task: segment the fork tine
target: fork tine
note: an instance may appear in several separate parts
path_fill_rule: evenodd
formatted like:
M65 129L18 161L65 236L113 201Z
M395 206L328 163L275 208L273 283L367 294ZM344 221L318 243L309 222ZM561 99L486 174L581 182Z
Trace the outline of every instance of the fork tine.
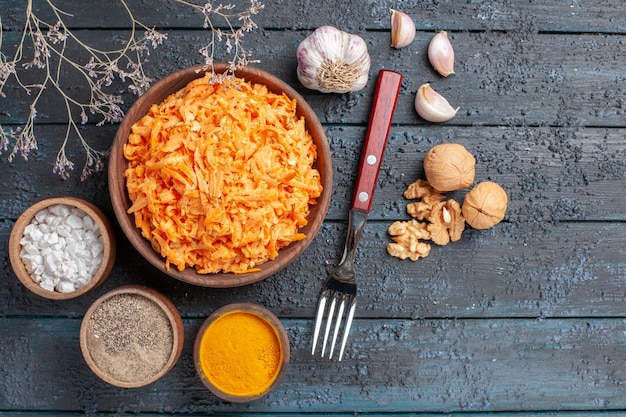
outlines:
M350 330L354 315L356 307L356 297L353 297L351 303L351 304L345 326L338 361L342 361L341 360L343 356L346 344Z
M340 328L344 310L346 302L346 296L344 293L341 298L341 303L340 303L336 321L334 329L332 341L330 349L329 359L332 359L332 357Z
M324 313L325 308L328 297L328 293L325 289L320 296L316 319L314 332L314 336L312 350L312 355L314 355L316 346L320 331Z
M337 297L336 293L333 293L332 301L330 306L329 309L328 316L326 324L324 336L321 356L323 357L325 352L332 321L334 314L335 307L336 305Z

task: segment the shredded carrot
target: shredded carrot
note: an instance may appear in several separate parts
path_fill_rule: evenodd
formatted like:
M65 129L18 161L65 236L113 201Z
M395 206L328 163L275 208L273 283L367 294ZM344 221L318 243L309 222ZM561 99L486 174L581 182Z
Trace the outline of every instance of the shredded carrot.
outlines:
M281 248L307 237L298 230L306 225L310 209L322 192L320 173L312 167L318 152L303 118L296 117L296 101L286 96L269 92L266 86L239 79L214 84L208 73L167 98L160 105L153 105L147 114L133 126L123 153L129 164L125 173L129 197L133 203L127 212L134 214L136 226L164 258L167 270L174 264L180 271L193 266L199 274L223 272L243 273L258 270L258 265L275 258Z

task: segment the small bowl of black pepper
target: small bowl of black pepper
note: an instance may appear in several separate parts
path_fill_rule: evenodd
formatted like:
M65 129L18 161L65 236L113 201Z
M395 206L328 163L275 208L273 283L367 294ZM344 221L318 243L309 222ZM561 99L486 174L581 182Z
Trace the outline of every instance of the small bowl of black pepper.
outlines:
M172 302L162 294L151 288L139 285L126 285L110 291L99 298L90 306L83 319L80 330L80 345L83 356L88 366L99 378L112 385L123 388L136 388L148 385L163 377L173 368L181 354L184 334L182 320L178 311Z

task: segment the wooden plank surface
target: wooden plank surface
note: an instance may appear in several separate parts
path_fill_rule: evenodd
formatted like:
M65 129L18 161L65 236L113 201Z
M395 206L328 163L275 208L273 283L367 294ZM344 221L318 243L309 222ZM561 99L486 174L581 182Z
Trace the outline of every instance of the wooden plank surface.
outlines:
M8 262L7 241L13 222L31 203L50 196L73 195L93 202L113 220L105 173L80 182L77 174L64 182L50 172L67 120L57 96L43 95L35 128L41 142L28 161L0 159L0 416L140 415L169 417L194 415L255 416L279 415L524 417L549 416L585 417L600 416L625 417L626 348L626 194L625 62L626 18L619 0L550 1L546 0L338 1L323 2L271 0L255 20L261 27L243 38L261 67L288 81L312 105L324 125L333 153L334 179L332 199L326 221L314 242L295 263L261 283L233 289L206 289L175 281L140 259L116 225L119 257L108 280L97 290L69 303L38 299L19 284ZM167 295L184 317L186 336L182 357L171 373L150 387L128 390L115 388L97 379L83 363L78 345L78 329L84 312L100 294L127 283L147 284ZM477 157L476 180L497 180L509 194L509 206L504 222L487 231L467 230L459 243L433 247L429 256L416 262L391 258L385 251L390 223L408 218L403 192L416 178L423 178L422 159L429 148L438 143L462 143ZM318 289L341 255L350 201L377 72L381 67L400 71L404 80L367 227L358 250L359 304L346 359L339 365L309 355L312 322ZM286 378L272 395L246 406L219 402L197 380L191 357L192 341L204 318L218 307L236 301L254 301L277 313L289 333L293 357ZM339 95L306 90L296 78L295 49L314 28L328 23L365 37L372 60L369 85L361 92ZM151 53L146 69L154 80L202 60L198 52L208 39L198 14L166 0L140 2L128 1L135 14L168 34L167 42ZM116 2L80 2L61 0L54 3L77 16L67 20L82 40L104 48L122 44L131 27ZM455 118L444 124L429 124L418 118L412 103L419 85L428 81L461 110ZM449 30L456 54L456 75L445 79L434 73L425 56L429 39L438 30ZM0 7L4 36L1 50L9 56L15 49L23 22L23 0L3 0ZM9 84L0 103L0 125L14 129L26 118L31 98ZM390 7L413 15L417 29L415 41L403 50L390 49ZM98 150L108 149L117 125L95 126L95 119L80 128ZM78 96L89 91L68 72L61 81ZM68 154L79 167L84 163L80 143L69 143ZM52 23L54 19L44 1L34 1L35 10ZM111 89L122 93L127 109L135 99L117 82ZM450 194L461 202L465 192Z
M618 221L626 219L626 196L623 192L623 182L626 177L626 128L595 128L575 129L555 127L501 126L488 127L394 126L391 131L374 198L370 219L381 220L407 219L406 204L410 202L402 196L407 186L419 178L424 178L423 158L431 147L441 143L461 143L476 157L476 181L492 180L501 183L509 195L508 221L521 223L571 221ZM104 209L110 207L105 175L96 175L86 183L78 180L78 173L68 181L61 181L55 176L49 174L65 130L63 126L45 125L40 128L42 144L29 161L23 161L18 155L12 163L3 158L0 163L3 174L0 178L0 216L15 220L27 206L44 197L66 193L93 200ZM335 221L346 220L365 130L364 126L327 125L325 130L331 147L334 171L333 193L327 219ZM86 126L84 133L96 148L106 151L115 132L114 124L101 127ZM85 160L82 148L75 139L68 147L68 157L76 161L78 171ZM465 191L448 194L462 202Z
M340 365L311 356L309 351L310 331L309 321L287 319L283 321L290 338L292 359L283 381L273 393L251 404L231 404L216 400L201 384L195 374L190 349L193 337L202 322L198 319L185 319L186 343L181 359L167 376L148 387L129 390L120 389L96 380L82 361L77 338L80 321L56 318L37 320L17 318L1 323L4 339L0 352L7 359L0 373L8 388L0 404L2 410L70 410L129 412L205 413L209 412L324 413L364 411L381 413L440 412L495 410L528 412L556 408L570 411L626 408L623 386L626 380L626 321L622 319L520 320L356 320L352 343L346 353L348 361ZM51 353L59 353L54 360L49 360ZM611 366L611 372L599 370Z
M622 62L617 58L623 53L623 36L590 34L533 34L522 40L517 32L459 32L450 35L455 50L456 74L445 79L434 72L427 60L427 48L433 32L418 32L413 43L401 51L389 47L390 36L388 31L359 33L367 38L371 59L370 82L382 68L397 70L405 76L394 119L396 124L425 125L414 110L415 93L421 84L428 82L460 110L447 125L512 126L567 126L575 131L583 126L623 127L626 95L622 85L624 78ZM342 95L324 94L305 89L297 80L295 50L309 32L285 30L254 33L246 40L260 62L257 66L270 71L298 89L313 107L323 123L366 124L375 82L371 82L360 92ZM172 33L165 44L152 52L146 68L156 81L177 69L203 62L198 51L207 42L203 31L181 30ZM7 98L16 105L8 111L0 113L0 124L21 123L27 116L31 97L15 88L6 90ZM110 31L86 31L80 34L84 41L104 48L118 46L128 37L128 32ZM44 95L40 118L47 123L60 123L67 119L64 105L58 96L51 93ZM72 93L84 97L89 92L79 78L71 78ZM19 41L19 33L6 33L6 43L9 50ZM135 97L126 93L126 107ZM560 51L556 58L552 51Z
M272 29L311 29L328 24L348 29L388 30L390 26L389 9L393 8L412 14L417 30L509 30L553 32L581 32L626 33L626 20L623 14L616 13L615 8L620 3L613 0L591 0L568 2L545 0L521 1L494 0L490 1L476 0L454 0L401 2L390 0L369 1L349 0L330 0L316 8L306 1L294 1L287 5L280 0L263 1L265 7L256 20L260 27ZM130 9L136 17L157 27L174 28L196 28L202 24L202 16L189 8L177 6L172 0L156 0L149 2L129 2ZM73 28L129 28L130 22L120 4L95 2L86 9L71 0L54 1L63 10L76 16L68 20ZM18 0L4 0L3 4L7 11L3 24L10 30L21 28L23 17L23 4ZM50 23L56 20L44 2L35 2L35 10Z
M620 223L569 223L532 229L526 226L504 225L486 233L475 231L467 232L461 241L443 247L435 246L428 257L415 262L389 257L386 252L388 222L376 221L368 224L358 250L356 267L359 278L359 308L356 316L366 318L403 318L407 319L460 317L477 318L526 317L626 317L623 305L626 295L624 287L626 244L626 226ZM222 290L199 288L178 282L157 271L142 260L122 237L115 267L107 281L96 291L72 302L62 303L41 300L26 291L13 275L6 258L4 263L5 279L0 289L0 294L4 299L0 312L3 316L80 316L97 296L120 285L135 282L153 286L167 294L186 317L208 316L213 310L227 303L250 299L278 311L281 317L313 317L318 288L340 257L346 228L344 223L326 223L314 243L293 265L263 282L240 288ZM0 248L6 252L7 229L1 234Z

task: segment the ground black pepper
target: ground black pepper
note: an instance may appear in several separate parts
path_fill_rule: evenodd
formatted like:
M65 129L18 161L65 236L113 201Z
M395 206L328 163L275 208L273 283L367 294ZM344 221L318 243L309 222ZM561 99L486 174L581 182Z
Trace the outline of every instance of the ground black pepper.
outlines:
M152 301L140 295L134 294L118 294L104 301L94 312L88 323L87 344L92 358L98 368L116 380L124 382L135 382L144 381L153 377L165 367L172 352L173 342L173 331L169 320L160 307Z

